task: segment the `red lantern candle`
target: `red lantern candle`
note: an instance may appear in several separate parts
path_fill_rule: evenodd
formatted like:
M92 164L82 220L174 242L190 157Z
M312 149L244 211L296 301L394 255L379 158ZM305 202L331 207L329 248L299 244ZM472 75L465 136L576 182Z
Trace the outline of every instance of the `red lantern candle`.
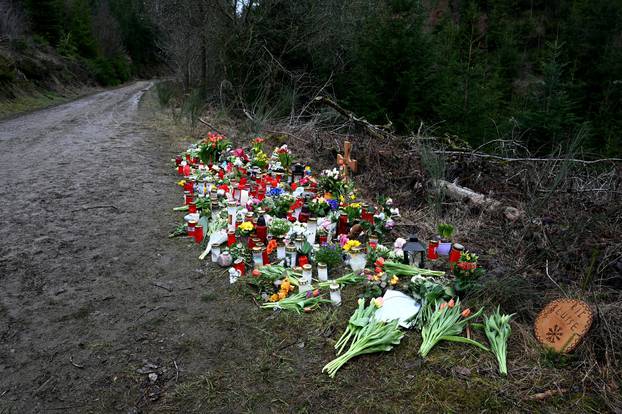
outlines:
M235 269L240 272L240 275L244 275L245 273L245 263L243 259L236 259L236 260L233 265L234 269Z
M194 237L195 225L196 227L197 221L194 221L192 220L188 222L187 227L187 232L188 236L193 237Z
M299 255L298 262L299 266L303 266L309 263L307 256L301 255L300 257Z
M190 153L186 153L185 155L186 161L190 162L191 161L191 157Z
M301 223L307 223L310 216L311 215L307 212L301 211L299 215L298 220Z
M262 251L262 255L263 263L264 265L268 265L270 263L269 256L267 250L267 248L262 243L261 247Z
M192 202L190 203L189 204L189 211L188 209L189 214L192 214L197 213L197 209L196 202Z
M191 180L189 180L184 183L184 191L187 191L191 193L194 193L194 182Z
M224 172L221 168L218 172L219 179L221 179L221 181L224 177Z
M196 226L195 225L194 236L196 244L198 244L202 243L204 236L203 230L203 226L198 224Z
M175 157L175 160L176 166L179 166L181 163L183 159L180 154Z
M260 187L258 191L257 197L260 201L264 200L265 196L265 188L261 187Z
M439 242L438 240L430 240L428 246L427 255L428 259L432 260L436 260L439 257L436 249L438 248Z
M464 249L464 248L461 244L455 243L454 243L450 251L449 258L449 263L456 263L460 260L461 254Z
M341 214L338 220L337 227L337 235L346 234L348 231L347 226L348 228L348 216L345 214Z
M200 161L199 157L193 157L193 161L192 159L193 164L197 165L198 163L199 165Z
M186 177L190 175L190 165L185 165L183 168L183 173L185 177L186 175Z
M227 234L227 246L229 247L236 243L235 231L229 231Z
M193 194L188 191L185 191L184 194L184 204L187 205L188 205L193 202Z
M319 238L319 243L321 247L322 245L327 243L327 235L320 235Z
M180 164L179 166L178 164L177 171L179 175L183 175L183 166Z
M266 243L267 235L267 227L265 224L261 225L258 223L255 228L256 236L264 243Z

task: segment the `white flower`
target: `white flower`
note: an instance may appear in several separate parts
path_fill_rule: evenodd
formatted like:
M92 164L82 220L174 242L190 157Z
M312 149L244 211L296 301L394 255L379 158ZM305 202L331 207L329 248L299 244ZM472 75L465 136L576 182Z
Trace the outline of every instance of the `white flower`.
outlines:
M405 239L400 237L401 238L397 238L394 243L394 247L397 249L401 249L406 243L406 241Z
M387 206L391 206L393 205L393 201L392 198L388 198L385 203Z
M396 216L398 217L400 216L399 209L397 208L392 208L391 207L390 212L392 216Z

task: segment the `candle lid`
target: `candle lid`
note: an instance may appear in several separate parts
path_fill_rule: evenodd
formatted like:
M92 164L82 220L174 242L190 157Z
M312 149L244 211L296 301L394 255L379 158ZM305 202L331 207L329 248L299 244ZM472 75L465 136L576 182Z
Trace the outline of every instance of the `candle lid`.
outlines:
M312 265L308 264L304 264L306 265L303 265L303 270L310 270L312 269Z
M357 246L352 248L352 253L360 253L362 250L363 249L359 246Z
M261 252L261 248L257 246L256 246L252 248L253 253L257 253Z
M307 220L310 222L317 222L317 218L313 217L311 217Z
M456 250L463 250L464 248L464 246L458 243L455 243L451 246Z
M296 252L296 250L297 250L295 246L290 244L290 246L289 244L286 248L286 250L289 252Z
M339 289L340 285L337 283L331 283L329 287L331 290L335 290Z
M213 243L212 246L212 251L215 248L220 248L221 244L219 243Z
M318 262L317 265L318 268L327 268L327 264L322 262Z

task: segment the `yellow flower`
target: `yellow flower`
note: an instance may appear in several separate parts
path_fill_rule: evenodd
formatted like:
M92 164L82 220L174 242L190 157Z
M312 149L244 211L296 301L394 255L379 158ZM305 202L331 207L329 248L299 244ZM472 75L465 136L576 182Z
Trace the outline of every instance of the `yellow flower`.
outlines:
M177 182L178 185L183 187L185 184L185 180L179 180L181 181Z
M278 294L274 294L270 296L269 301L271 302L275 302L279 299L279 295Z
M340 195L339 198L340 202L343 203L345 202L345 199L343 195Z
M350 204L350 207L357 208L361 208L361 203L354 203Z
M360 246L362 244L357 240L349 240L348 243L347 241L343 247L343 250L348 251L350 251L352 248Z
M250 231L254 228L252 223L248 221L241 223L239 226L240 229L246 231Z
M350 194L350 199L353 200L357 199L356 198L356 195L352 194L351 196Z
M390 282L391 285L395 285L399 282L399 278L398 277L394 275L391 279Z

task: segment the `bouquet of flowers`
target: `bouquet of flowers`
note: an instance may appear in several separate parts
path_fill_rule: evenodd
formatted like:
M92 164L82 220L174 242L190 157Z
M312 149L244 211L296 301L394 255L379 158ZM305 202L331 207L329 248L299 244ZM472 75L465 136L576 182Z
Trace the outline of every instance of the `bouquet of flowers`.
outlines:
M511 333L511 328L509 322L513 315L501 314L498 306L496 310L491 316L485 316L484 329L492 350L496 357L499 364L499 372L503 375L507 375L507 364L506 360L507 346L507 341Z
M483 268L477 266L478 256L468 251L463 251L459 260L453 267L453 273L456 278L455 285L456 290L460 292L464 292L473 286L477 279L485 272Z
M277 218L271 220L269 227L269 231L272 236L277 237L282 237L286 235L291 229L291 225L288 220Z
M452 298L449 302L437 302L435 309L430 318L423 327L421 332L422 336L422 343L419 350L419 354L423 357L427 356L431 349L439 342L444 340L449 341L465 343L477 346L484 350L488 351L488 348L478 342L465 337L460 336L469 320L476 318L481 314L482 308L476 314L472 314L469 308L462 310L458 298L455 302Z
M363 326L353 325L353 330L347 338L346 342L354 331L354 338L351 342L349 349L342 355L327 364L322 370L322 372L327 372L330 377L334 377L337 371L346 363L351 359L359 355L378 352L387 352L393 349L394 346L399 344L404 335L399 328L398 319L387 323L378 321L373 318L373 314L378 307L378 301L369 305L372 309L367 317L367 313L364 309L355 320ZM359 308L355 313L359 312L360 306L359 301Z
M321 198L316 198L312 200L308 203L308 208L312 215L316 217L323 217L327 215L331 210L331 206L328 202L324 197L319 197Z
M229 141L219 134L210 132L207 136L202 142L199 147L198 155L200 159L204 164L217 163L219 159L221 154L231 145L230 141Z

